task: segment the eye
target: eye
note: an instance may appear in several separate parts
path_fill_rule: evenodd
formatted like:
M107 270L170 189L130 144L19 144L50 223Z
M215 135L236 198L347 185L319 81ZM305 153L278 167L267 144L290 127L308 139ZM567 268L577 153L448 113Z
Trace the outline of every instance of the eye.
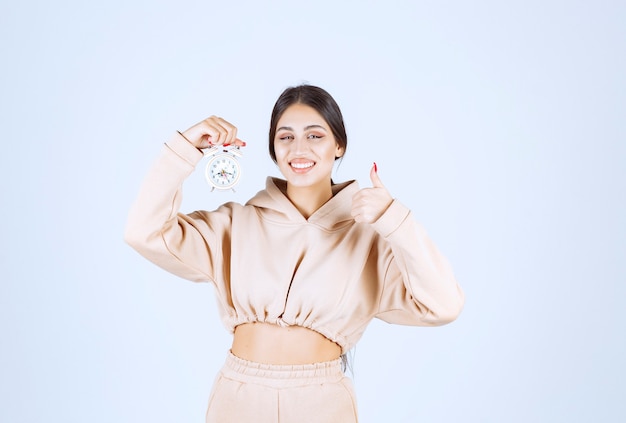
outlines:
M290 134L282 134L278 136L278 140L279 140L283 142L288 142L292 140L293 140L293 136Z
M308 139L313 140L317 140L323 138L323 135L315 134L309 134L307 137Z

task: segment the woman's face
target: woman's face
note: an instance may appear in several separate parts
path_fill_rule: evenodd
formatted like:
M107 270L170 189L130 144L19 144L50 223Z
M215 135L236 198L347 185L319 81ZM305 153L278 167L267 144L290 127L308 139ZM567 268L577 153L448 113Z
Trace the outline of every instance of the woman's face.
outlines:
M339 147L326 121L316 110L309 106L302 104L295 104L288 107L278 121L274 143L277 164L281 172L291 186L296 187L310 187L330 184L331 175L335 158L343 155L343 149Z

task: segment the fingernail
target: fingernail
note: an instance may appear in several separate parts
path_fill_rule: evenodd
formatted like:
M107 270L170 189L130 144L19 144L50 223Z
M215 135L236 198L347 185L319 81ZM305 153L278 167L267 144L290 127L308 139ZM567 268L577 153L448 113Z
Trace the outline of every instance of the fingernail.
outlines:
M247 145L245 141L240 141L242 142L241 146L244 147Z
M230 143L226 143L222 145L225 147L230 146Z
M377 165L375 161L374 164L373 162L375 172L377 172Z

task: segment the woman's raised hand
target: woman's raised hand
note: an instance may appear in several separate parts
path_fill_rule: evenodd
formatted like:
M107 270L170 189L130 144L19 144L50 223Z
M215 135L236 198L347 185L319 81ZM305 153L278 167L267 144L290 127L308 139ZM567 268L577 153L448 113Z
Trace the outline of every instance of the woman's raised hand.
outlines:
M245 142L237 138L237 128L233 125L220 117L212 116L193 126L181 133L188 141L198 149L202 149L217 145L221 145L226 146L231 145L246 146Z
M352 210L351 214L355 221L361 223L374 223L387 209L391 204L393 199L378 176L376 163L370 169L370 177L373 186L368 188L364 188L355 193L352 200Z

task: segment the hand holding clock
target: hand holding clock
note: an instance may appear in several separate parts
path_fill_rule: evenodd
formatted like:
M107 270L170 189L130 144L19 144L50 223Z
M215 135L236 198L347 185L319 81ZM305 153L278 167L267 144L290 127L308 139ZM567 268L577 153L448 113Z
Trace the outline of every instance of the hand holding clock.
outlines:
M220 117L212 116L193 126L181 133L192 145L199 149L204 149L213 146L226 146L230 145L241 146L246 146L245 142L237 138L237 128L233 125Z
M239 181L241 174L241 167L236 158L242 156L239 148L245 146L245 142L237 138L237 128L222 118L215 116L211 116L186 130L180 134L196 148L202 150L209 159L205 169L205 176L208 184L214 189L223 190L231 190Z

